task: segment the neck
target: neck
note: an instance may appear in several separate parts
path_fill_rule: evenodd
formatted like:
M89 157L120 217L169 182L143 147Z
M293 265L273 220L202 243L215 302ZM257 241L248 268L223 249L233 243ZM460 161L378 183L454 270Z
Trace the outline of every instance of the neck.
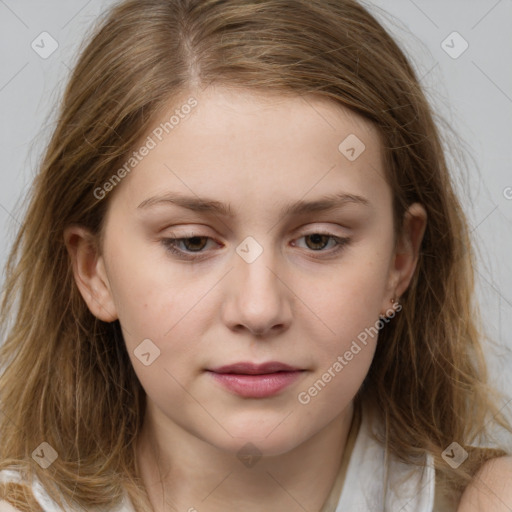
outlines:
M181 429L178 436L169 436L170 432L156 427L160 422L156 411L146 412L146 418L154 418L145 421L137 446L137 466L155 512L169 512L177 510L191 512L223 512L227 509L232 510L280 512L284 510L289 512L320 511L328 497L339 470L353 414L353 407L351 403L343 412L324 428L306 441L287 452L277 456L263 457L255 462L248 459L243 463L232 453L221 450Z

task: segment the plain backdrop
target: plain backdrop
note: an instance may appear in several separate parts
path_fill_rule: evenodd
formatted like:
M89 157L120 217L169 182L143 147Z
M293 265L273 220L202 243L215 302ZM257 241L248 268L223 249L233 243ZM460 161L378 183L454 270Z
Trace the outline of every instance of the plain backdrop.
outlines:
M511 409L512 387L511 326L512 310L512 31L512 0L366 0L365 4L391 32L409 56L436 111L460 136L462 145L446 137L446 148L456 153L465 152L467 163L466 169L451 157L453 174L480 253L477 271L477 292L488 334L498 345L486 344L485 351L490 365L492 382L511 397L503 402L504 410ZM79 45L99 14L114 3L108 0L0 0L0 43L1 47L0 86L1 125L0 130L1 164L0 173L0 264L3 268L24 207L20 199L33 180L44 147L51 133L56 104L62 92Z

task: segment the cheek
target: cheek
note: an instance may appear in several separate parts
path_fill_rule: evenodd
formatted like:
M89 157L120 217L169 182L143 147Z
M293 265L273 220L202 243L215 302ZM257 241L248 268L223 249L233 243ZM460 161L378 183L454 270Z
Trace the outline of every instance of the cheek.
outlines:
M335 354L342 353L350 347L351 342L378 322L381 309L382 298L385 293L387 273L387 261L383 256L373 253L369 250L355 251L325 278L320 277L304 279L294 290L305 305L304 315L311 330L311 338L318 341L315 348L321 356L324 364ZM364 338L364 333L360 338Z
M316 415L326 415L332 418L347 406L357 393L369 370L375 350L375 343L363 343L355 340L334 355L331 359L310 378L304 382L297 394L297 402L306 408L306 413Z
M134 273L127 272L129 267L118 267L116 274L118 315L125 343L134 370L145 392L165 409L169 404L185 413L192 406L185 390L189 388L199 372L205 352L202 342L206 339L203 335L205 324L200 322L198 315L205 315L206 301L198 303L198 299L208 292L201 286L188 285L182 288L183 275L170 279L168 274L166 280L153 278L160 273L158 267L154 266ZM130 282L122 277L126 275L132 275Z
M127 286L123 286L121 279L117 288L116 301L120 321L128 348L134 349L136 345L146 338L152 339L162 349L171 345L174 356L178 356L182 352L190 352L201 339L201 330L204 326L198 322L198 314L204 315L204 309L209 301L200 304L198 299L208 292L200 285L189 284L183 288L178 277L170 283L151 281L152 276L141 273Z
M188 300L187 296L194 292L185 286L183 274L178 266L172 265L163 247L159 246L157 242L150 242L142 238L140 234L133 232L118 222L119 228L110 230L107 234L108 244L105 248L106 260L113 299L122 325L128 333L128 337L158 337L171 328L175 317L182 314Z
M379 315L386 282L387 260L375 247L369 245L345 258L337 271L332 273L330 279L325 281L322 291L317 288L315 293L310 292L307 296L307 285L301 288L304 297L308 296L308 305L312 311L318 312L318 320L314 320L310 314L312 330L308 336L316 342L310 349L314 352L315 368L310 377L303 382L297 395L297 400L305 409L305 413L313 416L332 417L346 407L356 394L366 377L374 356L379 330Z
M318 299L312 308L322 312L322 322L315 322L316 332L311 332L309 336L317 342L309 347L314 355L315 364L313 373L302 384L296 397L299 404L305 408L305 414L317 417L320 422L331 419L347 406L359 390L368 372L374 356L379 330L379 313L383 281L378 279L379 270L373 266L373 271L365 270L363 265L361 272L356 272L353 267L351 272L340 272L339 277L335 282L331 282L322 299Z
M163 250L142 251L139 247L130 252L120 242L110 254L109 277L116 307L126 346L133 364L143 383L145 379L152 379L157 371L161 373L160 378L168 379L170 375L160 372L167 370L182 382L190 378L190 369L196 366L201 366L206 349L208 325L215 319L215 307L212 290L218 281L218 276L211 273L199 279L181 266L171 262ZM136 357L140 346L143 342L158 355L149 374Z

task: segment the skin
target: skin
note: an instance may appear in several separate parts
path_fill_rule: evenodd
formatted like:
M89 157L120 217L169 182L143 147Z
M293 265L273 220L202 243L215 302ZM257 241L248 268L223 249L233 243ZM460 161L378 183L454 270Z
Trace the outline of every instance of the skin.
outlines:
M414 203L404 219L405 233L394 245L391 190L384 179L380 139L374 127L364 119L326 99L272 96L224 88L212 88L193 93L199 105L110 192L102 246L97 250L93 235L78 225L66 230L65 239L73 264L75 280L91 312L106 323L119 319L132 364L149 399L138 449L138 464L155 511L190 510L214 512L222 510L271 511L319 510L326 499L337 474L353 412L353 400L371 365L377 339L369 337L367 345L307 404L299 403L297 395L311 387L350 347L359 334L376 323L391 306L390 299L402 295L412 278L427 220L425 208ZM299 380L273 397L256 399L237 396L216 383L206 369L241 361L279 361L304 370ZM231 206L233 218L205 212L194 212L166 202L140 209L142 201L171 192L214 199ZM279 214L283 205L301 200L310 201L338 192L363 195L371 206L348 202L336 210L290 216ZM195 263L170 253L161 240L192 236L210 238L178 243L183 252L203 251ZM351 162L337 148L349 134L355 134L367 147L360 156ZM144 339L151 339L161 355L147 367L133 353ZM235 249L250 235L264 251L250 264ZM262 456L251 468L239 461L237 452L251 442ZM310 237L319 231L351 240L336 254L334 239ZM155 126L166 120L190 95L185 95L182 103L174 101Z
M510 512L512 509L512 490L510 483L512 480L512 456L506 456L493 459L486 462L479 470L472 481L467 487L464 492L458 507L457 512Z

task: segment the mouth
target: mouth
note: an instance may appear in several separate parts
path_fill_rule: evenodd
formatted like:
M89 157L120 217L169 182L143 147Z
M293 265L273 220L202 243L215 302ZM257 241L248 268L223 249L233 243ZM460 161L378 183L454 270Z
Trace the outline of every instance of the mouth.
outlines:
M233 393L239 396L247 398L266 398L276 395L297 380L305 371L305 370L282 363L278 362L271 362L260 364L256 364L248 362L240 362L233 364L223 366L208 370L214 380L224 388Z

